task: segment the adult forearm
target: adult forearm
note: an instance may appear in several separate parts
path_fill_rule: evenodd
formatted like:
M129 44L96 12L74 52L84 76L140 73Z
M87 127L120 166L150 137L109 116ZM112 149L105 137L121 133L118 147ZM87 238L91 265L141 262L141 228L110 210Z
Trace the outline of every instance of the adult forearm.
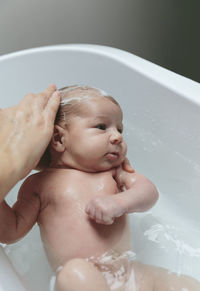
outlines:
M7 194L11 189L18 181L21 173L19 172L21 171L19 167L16 169L14 158L13 160L11 156L8 156L4 153L0 152L0 202L2 202Z

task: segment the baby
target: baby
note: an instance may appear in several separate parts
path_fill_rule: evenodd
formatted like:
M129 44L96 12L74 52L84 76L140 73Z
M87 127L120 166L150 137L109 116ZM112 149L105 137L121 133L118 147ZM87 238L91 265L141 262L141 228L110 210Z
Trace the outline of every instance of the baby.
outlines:
M12 243L25 235L37 221L40 228L41 236L49 262L57 274L55 289L59 291L107 291L111 290L120 291L165 291L176 290L199 291L200 287L195 280L182 276L178 277L161 268L147 266L130 259L130 233L127 217L127 213L146 211L154 205L158 198L158 193L155 186L144 176L127 169L126 155L127 147L122 135L123 130L122 111L119 105L112 97L97 89L85 86L72 86L61 89L61 105L56 119L54 133L50 144L37 167L43 170L28 177L20 188L17 201L11 209L4 200L0 206L0 241L4 243Z

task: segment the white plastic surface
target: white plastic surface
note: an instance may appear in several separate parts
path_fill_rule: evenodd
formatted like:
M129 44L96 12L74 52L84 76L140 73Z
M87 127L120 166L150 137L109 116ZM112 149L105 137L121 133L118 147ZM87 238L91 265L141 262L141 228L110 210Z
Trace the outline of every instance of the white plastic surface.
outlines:
M0 245L0 291L9 290L21 291L25 291L25 289L20 278L17 274L9 260L4 252L2 247Z
M126 52L113 48L89 45L63 45L28 50L0 57L0 107L5 107L15 104L28 92L37 92L42 90L50 83L55 83L59 87L75 84L86 84L103 89L118 100L124 112L125 137L128 144L128 156L136 170L151 178L160 190L160 199L156 206L150 211L144 214L131 215L133 234L133 246L138 258L144 262L161 266L195 277L200 280L200 234L199 230L200 222L200 100L200 85L194 82ZM47 262L40 241L37 225L31 233L20 242L5 249L16 270L23 278L32 291L47 291L50 278L52 274ZM15 282L16 275L0 250L0 270L8 282ZM11 192L7 198L10 203L15 201L19 184ZM10 291L17 290L8 286L6 287L0 286L0 291Z

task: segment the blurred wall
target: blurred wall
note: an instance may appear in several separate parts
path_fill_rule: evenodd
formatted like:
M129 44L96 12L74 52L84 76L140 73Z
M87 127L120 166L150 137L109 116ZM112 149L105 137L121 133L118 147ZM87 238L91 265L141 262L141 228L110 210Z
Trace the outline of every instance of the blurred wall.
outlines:
M200 21L199 13L200 7L200 0L83 0L0 0L0 54L3 54L23 49L47 45L74 43L89 43L112 46L126 50L171 70L199 82L200 80L200 39L199 35Z

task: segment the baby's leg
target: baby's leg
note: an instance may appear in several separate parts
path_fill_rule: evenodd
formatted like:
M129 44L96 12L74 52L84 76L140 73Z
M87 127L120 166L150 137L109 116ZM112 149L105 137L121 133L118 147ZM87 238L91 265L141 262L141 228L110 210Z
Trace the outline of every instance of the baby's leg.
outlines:
M56 280L56 291L95 291L108 291L110 290L105 280L100 272L94 267L92 263L88 262L83 259L72 259L65 264L62 269L58 274Z
M144 264L139 263L135 265L135 269L137 270L138 274L138 278L142 279L138 281L138 285L141 289L138 290L145 291L150 291L148 290L155 291L199 291L200 289L200 282L191 277L183 275L179 275L170 272L166 269L148 265L144 265Z
M172 273L165 269L161 268L156 268L155 283L155 287L154 291L161 291L159 290L168 291L199 291L200 289L200 282L199 282L193 278L185 275L179 275L175 273Z

